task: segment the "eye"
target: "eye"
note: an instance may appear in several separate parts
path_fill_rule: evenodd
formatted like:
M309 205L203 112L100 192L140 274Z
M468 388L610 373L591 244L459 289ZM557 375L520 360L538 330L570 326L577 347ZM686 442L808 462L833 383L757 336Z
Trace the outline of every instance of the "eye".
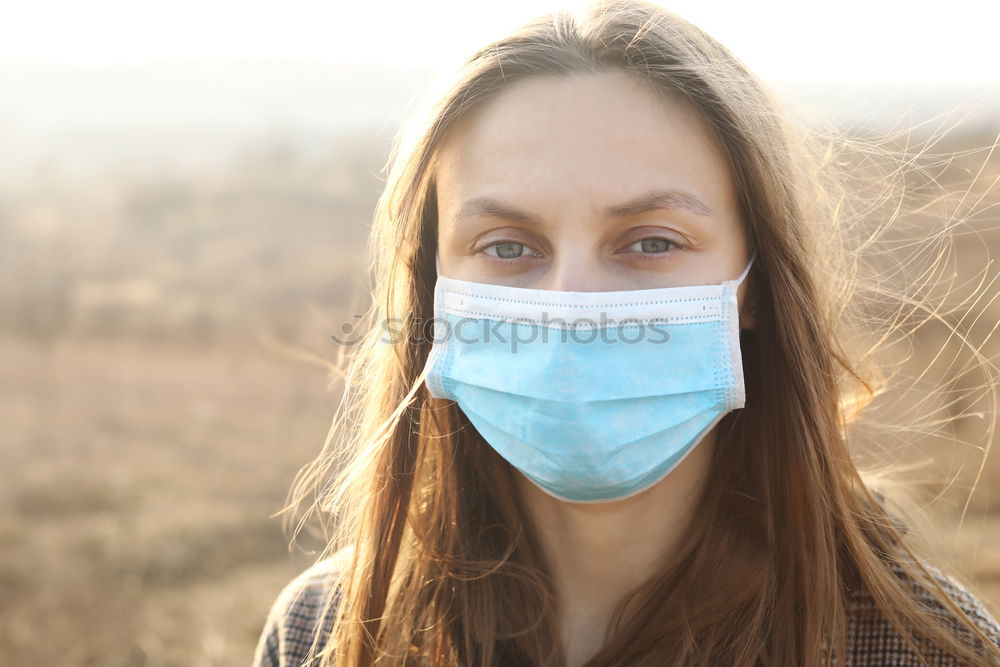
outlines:
M661 254L667 252L672 247L680 248L680 245L669 239L661 237L647 237L633 243L625 248L627 250L635 250L644 254Z
M532 253L528 246L522 243L510 241L504 241L491 244L481 249L488 255L501 259L516 259Z

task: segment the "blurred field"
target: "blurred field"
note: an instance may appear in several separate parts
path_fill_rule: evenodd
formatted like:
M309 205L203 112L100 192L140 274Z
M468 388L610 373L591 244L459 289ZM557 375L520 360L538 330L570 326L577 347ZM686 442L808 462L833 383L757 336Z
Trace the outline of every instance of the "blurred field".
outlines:
M290 553L278 519L267 518L281 507L293 475L320 450L340 392L322 367L282 356L257 341L266 333L332 360L338 351L328 336L364 302L367 280L363 248L386 157L389 133L337 135L307 154L300 143L280 136L241 146L228 160L201 172L113 169L67 178L54 160L0 181L0 422L4 425L0 468L0 663L13 665L118 666L247 665L268 608L282 585L312 562L313 537L300 537L299 548ZM974 442L988 432L986 420L969 418L919 441L879 442L904 462L928 453L936 462L921 487L950 536L983 452L949 444L954 435ZM1000 609L1000 468L993 451L961 533L954 538L955 565L997 615ZM1000 254L994 180L1000 173L1000 156L991 157L974 192L987 194L975 223L983 235L958 238L956 267L981 267ZM912 377L930 367L930 376L966 389L984 380L930 360L947 339L941 326L921 328L905 368ZM946 415L989 408L988 403L952 406L945 395L920 408ZM1000 317L995 302L968 330L984 341ZM984 132L957 136L941 151L991 144L994 135ZM948 168L957 181L974 173L987 157L981 152ZM983 353L998 359L998 341L995 335ZM906 393L887 413L907 404Z
M265 341L278 341L332 360L339 353L329 334L365 301L364 247L388 139L373 132L331 139L321 159L303 156L297 144L279 135L246 144L222 168L187 172L116 172L69 178L54 169L4 182L0 194L0 420L5 425L0 457L0 664L121 665L247 665L266 613L280 588L311 562L318 544L303 532L291 553L274 512L281 508L293 476L322 446L340 391L324 367L279 353Z
M5 428L2 469L0 649L4 664L125 665L245 665L265 611L279 586L309 560L299 549L291 558L275 521L267 518L278 507L294 469L323 441L330 401L323 372L271 358L246 344L202 345L100 340L36 342L8 337L0 347L3 378L0 412Z

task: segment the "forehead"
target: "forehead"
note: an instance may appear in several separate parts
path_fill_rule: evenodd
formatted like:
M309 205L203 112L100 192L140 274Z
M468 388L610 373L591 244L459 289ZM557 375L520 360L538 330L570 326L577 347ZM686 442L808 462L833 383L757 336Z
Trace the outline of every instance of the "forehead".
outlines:
M612 71L595 74L579 74L563 77L538 76L517 82L464 117L450 129L438 151L436 179L443 209L461 202L457 200L496 189L528 197L568 195L590 198L595 208L629 193L667 186L692 190L722 206L733 199L733 184L725 154L707 125L685 101L658 93L621 71Z

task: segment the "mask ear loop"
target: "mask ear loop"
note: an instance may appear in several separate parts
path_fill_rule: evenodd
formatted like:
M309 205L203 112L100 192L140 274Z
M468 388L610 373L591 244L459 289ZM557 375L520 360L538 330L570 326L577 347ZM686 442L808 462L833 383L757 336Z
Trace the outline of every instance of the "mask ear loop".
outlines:
M734 289L739 286L747 275L749 271L755 260L757 253L756 248L752 253L750 259L738 278L734 280Z
M442 399L448 397L439 378L430 373L438 363L440 358L444 356L448 341L447 335L442 342L437 342L437 321L432 324L435 332L431 350L420 373L415 381L419 384L425 384L432 397ZM442 297L441 291L443 287L439 278L441 277L439 252L435 251L435 264L436 276L434 290L435 311L434 315L435 321L438 316L437 305Z
M723 298L729 301L725 307L727 312L729 339L728 344L729 357L734 378L734 386L727 393L728 406L730 410L744 408L746 399L746 390L743 372L742 353L740 346L740 332L738 308L736 294L739 286L748 274L757 256L755 248L748 262L738 278L731 282L731 289L723 290L729 293Z

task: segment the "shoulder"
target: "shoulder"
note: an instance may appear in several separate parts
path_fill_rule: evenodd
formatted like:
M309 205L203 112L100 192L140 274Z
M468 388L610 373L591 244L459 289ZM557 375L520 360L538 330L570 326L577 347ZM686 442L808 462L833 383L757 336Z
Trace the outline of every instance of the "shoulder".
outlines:
M344 549L315 563L286 584L275 599L268 614L257 644L253 661L253 667L299 667L308 659L314 640L318 637L317 649L321 649L333 626L339 601L339 589L337 583L344 565L344 559L349 556L349 549ZM331 596L335 599L333 604L329 604Z
M848 622L848 665L916 665L923 664L880 611L869 593L857 592L851 598ZM949 597L978 627L996 645L1000 648L1000 626L977 597L952 576L933 566L925 563L927 569ZM942 618L942 622L953 627L962 639L972 645L981 645L977 638L959 626L953 612L937 600L930 591L912 578L897 564L890 564L890 568L914 593L915 597L936 615ZM931 665L949 666L956 664L943 654L931 652Z

